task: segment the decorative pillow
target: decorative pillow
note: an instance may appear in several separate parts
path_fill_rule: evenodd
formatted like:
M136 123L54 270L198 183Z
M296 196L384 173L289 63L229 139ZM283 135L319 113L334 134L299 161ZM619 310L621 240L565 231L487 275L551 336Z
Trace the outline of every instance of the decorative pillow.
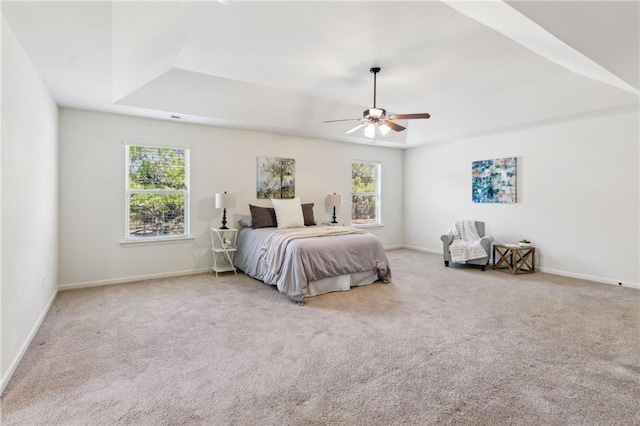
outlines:
M252 218L248 217L244 217L239 220L240 227L253 227L253 222Z
M274 208L256 206L249 204L252 217L252 222L253 228L257 228L276 227L277 223L276 216Z
M301 204L304 221L304 225L307 226L311 226L316 225L316 224L313 211L314 203Z
M297 196L296 198L283 200L284 199L272 199L273 206L274 206L277 223L278 228L285 228L304 227L304 219L300 200Z

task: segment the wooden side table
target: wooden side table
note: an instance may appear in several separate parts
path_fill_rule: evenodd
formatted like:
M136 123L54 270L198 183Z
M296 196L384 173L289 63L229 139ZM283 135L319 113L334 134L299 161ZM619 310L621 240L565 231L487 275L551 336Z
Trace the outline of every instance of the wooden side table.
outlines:
M493 244L493 269L499 270L510 273L515 274L531 273L535 272L535 254L536 248L532 246L522 246L515 244Z

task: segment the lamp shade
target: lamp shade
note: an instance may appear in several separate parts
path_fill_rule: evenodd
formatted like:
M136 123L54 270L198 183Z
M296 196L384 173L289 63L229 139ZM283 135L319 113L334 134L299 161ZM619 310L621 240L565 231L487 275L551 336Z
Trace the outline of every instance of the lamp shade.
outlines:
M226 193L215 193L215 208L235 208L235 194L224 192Z
M342 205L342 195L340 194L335 194L335 193L327 196L327 205L331 207L338 207Z

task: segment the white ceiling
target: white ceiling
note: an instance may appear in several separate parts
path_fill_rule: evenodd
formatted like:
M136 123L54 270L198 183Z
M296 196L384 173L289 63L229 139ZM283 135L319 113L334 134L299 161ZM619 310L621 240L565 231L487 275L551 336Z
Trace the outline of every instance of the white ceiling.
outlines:
M358 117L373 104L373 78L368 69L373 65L383 68L378 77L377 105L393 113L430 112L432 119L400 122L409 129L378 140L377 144L401 148L446 141L610 109L635 108L639 104L640 4L636 1L530 1L524 2L394 1L316 2L236 1L226 6L215 1L113 2L2 2L2 15L20 41L59 105L64 106L168 119L174 114L189 122L209 124L358 143L371 143L362 133L343 135L357 122L321 123L326 120Z

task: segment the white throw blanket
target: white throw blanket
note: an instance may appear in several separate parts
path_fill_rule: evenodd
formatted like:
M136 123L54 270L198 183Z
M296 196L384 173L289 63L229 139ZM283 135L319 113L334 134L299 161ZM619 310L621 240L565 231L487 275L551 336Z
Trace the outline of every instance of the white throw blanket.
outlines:
M366 233L367 231L350 227L336 226L330 227L293 228L287 229L279 229L270 234L265 240L262 250L264 251L264 259L270 271L275 274L279 273L283 263L287 246L290 242L296 239L338 235Z
M480 241L481 239L476 228L475 221L471 220L457 220L451 227L449 232L453 234L454 238L450 246L452 261L457 262L465 262L469 260L486 257L489 255L482 246Z

